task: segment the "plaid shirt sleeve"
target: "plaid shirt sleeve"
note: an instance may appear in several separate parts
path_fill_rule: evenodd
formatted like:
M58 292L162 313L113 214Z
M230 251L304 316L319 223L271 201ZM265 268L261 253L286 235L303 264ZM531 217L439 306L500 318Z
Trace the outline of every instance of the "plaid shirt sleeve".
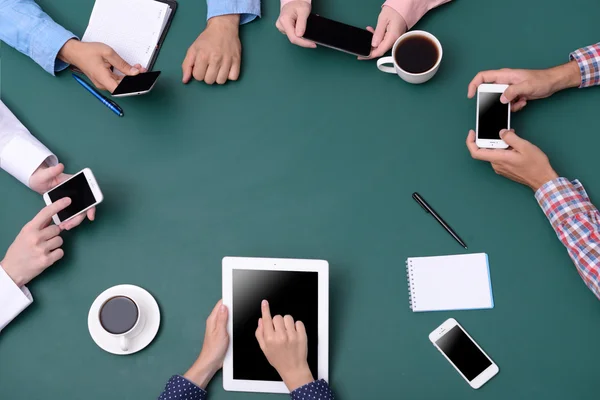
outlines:
M576 61L579 66L581 74L581 83L580 88L589 87L589 86L600 85L600 43L588 46L577 50L571 53L569 58Z
M571 182L565 178L558 178L543 185L535 194L536 198L562 243L564 244L580 275L592 292L600 299L600 214L597 208L591 203L587 194L580 182L576 180Z

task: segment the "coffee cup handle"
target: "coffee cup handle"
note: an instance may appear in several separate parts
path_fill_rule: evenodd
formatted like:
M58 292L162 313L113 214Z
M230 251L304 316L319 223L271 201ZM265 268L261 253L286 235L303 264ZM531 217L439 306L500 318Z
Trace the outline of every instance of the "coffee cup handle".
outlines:
M394 67L394 61L393 57L389 56L387 57L383 57L377 60L377 67L380 71L388 73L396 73L396 71ZM392 66L391 67L384 65L385 64L391 64Z
M129 349L129 341L126 336L121 336L119 340L119 344L122 351L128 351Z

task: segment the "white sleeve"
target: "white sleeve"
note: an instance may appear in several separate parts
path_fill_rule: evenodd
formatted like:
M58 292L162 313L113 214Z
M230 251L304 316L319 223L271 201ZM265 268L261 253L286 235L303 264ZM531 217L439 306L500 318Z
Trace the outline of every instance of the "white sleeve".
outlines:
M32 296L28 289L24 286L19 288L7 274L0 265L0 332L26 308L33 302Z
M45 162L50 166L56 165L58 161L55 155L32 135L25 127L4 104L1 100L0 103L0 167L27 186L29 186L29 180L31 176L41 164Z

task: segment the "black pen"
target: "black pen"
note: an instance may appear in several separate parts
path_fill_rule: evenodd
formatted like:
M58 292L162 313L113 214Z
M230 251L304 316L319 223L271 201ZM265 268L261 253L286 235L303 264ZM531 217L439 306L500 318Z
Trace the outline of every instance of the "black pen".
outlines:
M419 194L415 192L411 195L415 201L421 205L421 206L426 212L431 214L458 243L466 249L468 248L465 243L461 239L453 230L435 211Z

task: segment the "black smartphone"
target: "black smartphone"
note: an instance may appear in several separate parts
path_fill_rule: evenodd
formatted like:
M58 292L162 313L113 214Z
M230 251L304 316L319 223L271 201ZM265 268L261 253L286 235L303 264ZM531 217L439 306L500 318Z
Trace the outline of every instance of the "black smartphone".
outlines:
M303 38L313 41L321 45L352 54L360 56L369 56L371 52L371 45L373 34L366 30L328 19L314 14L310 14L307 21L306 31Z
M151 72L147 72L132 76L125 76L111 95L115 97L121 97L145 94L149 92L154 86L161 72L159 71L155 71Z

